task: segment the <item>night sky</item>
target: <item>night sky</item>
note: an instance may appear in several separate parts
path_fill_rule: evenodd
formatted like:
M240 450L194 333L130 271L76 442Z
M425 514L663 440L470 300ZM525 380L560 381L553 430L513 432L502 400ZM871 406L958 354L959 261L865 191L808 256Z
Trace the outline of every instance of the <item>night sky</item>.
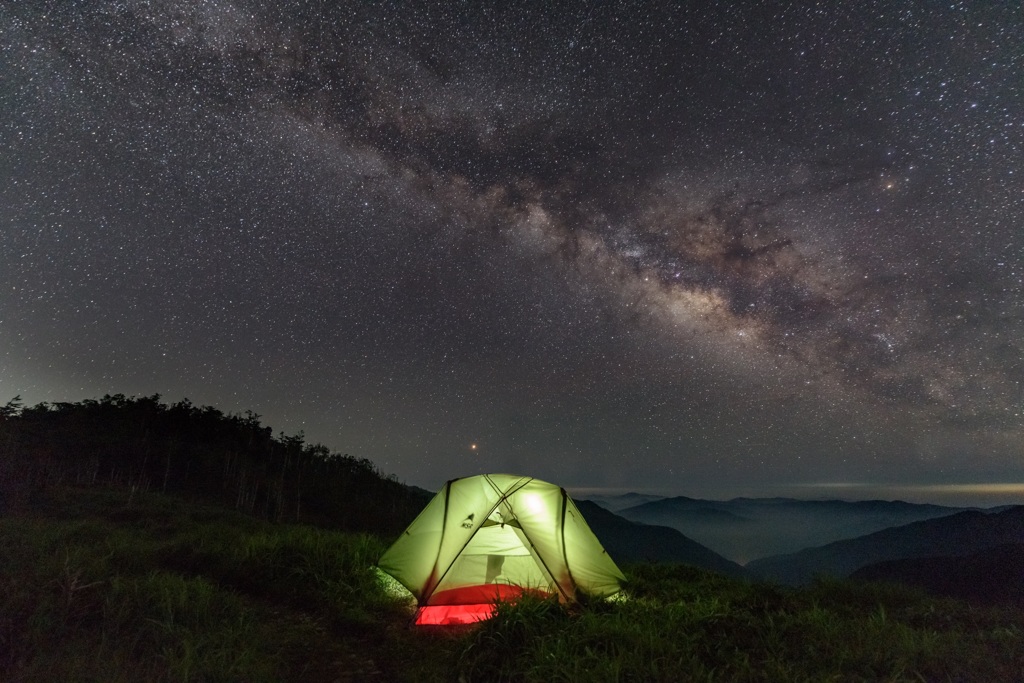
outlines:
M942 499L960 484L1003 485L1000 501L1023 501L1024 460L1024 14L1017 2L868 0L854 3L576 3L559 11L516 2L352 3L307 0L140 0L60 2L16 1L0 6L0 401L74 401L115 393L183 398L235 412L251 409L273 427L373 461L406 482L434 489L447 479L491 470L529 474L579 490L602 487L708 497L791 494Z

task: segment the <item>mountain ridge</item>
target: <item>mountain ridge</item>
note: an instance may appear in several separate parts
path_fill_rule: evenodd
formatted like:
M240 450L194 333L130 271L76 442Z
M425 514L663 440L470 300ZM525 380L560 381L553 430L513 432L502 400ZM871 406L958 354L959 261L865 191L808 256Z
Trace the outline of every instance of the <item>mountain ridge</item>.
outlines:
M855 501L831 500L804 500L780 497L766 498L736 498L726 501L717 501L678 496L643 503L616 511L619 515L632 521L668 526L725 557L741 564L760 558L790 553L838 540L854 538L888 528L920 520L951 515L965 510L957 507L879 500Z
M950 556L959 557L1003 544L1024 543L1024 506L1015 506L996 513L967 510L948 516L914 522L865 535L791 553L758 559L747 564L746 568L760 578L776 580L792 584L805 583L819 573L844 577L863 567L885 561L915 558Z
M589 500L582 499L574 502L592 530L612 558L622 562L655 562L687 564L718 572L732 577L747 578L751 575L740 565L725 558L674 529L668 527L638 523L625 519Z

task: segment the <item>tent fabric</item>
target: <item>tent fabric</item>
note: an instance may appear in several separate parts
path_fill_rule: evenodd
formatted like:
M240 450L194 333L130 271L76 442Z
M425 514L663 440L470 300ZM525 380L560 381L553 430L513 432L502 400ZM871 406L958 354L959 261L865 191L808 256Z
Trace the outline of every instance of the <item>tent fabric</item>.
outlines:
M419 623L465 622L489 617L492 611L484 607L523 591L557 595L562 602L575 599L578 591L600 597L618 593L625 578L601 545L564 489L536 479L508 474L487 474L448 481L380 560L378 566L410 590L420 605ZM477 605L479 609L426 610L443 605L447 607Z

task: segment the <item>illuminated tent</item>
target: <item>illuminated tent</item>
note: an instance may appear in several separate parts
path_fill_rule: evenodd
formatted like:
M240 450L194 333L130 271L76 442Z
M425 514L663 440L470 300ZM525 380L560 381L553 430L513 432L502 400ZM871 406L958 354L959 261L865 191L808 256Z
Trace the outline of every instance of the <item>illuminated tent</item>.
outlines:
M624 577L599 542L564 489L534 478L492 473L449 481L381 558L377 565L411 591L418 601L417 624L469 623L491 617L495 601L513 599L525 592L557 596L562 601L574 600L578 592L600 597L618 593Z

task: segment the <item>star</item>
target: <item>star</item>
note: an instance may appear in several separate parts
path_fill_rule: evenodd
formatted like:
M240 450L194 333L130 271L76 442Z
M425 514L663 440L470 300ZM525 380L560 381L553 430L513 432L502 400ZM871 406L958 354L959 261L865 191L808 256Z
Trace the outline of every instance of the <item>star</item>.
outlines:
M1019 40L1024 19L1009 3L923 9L897 33L879 3L794 16L771 7L522 6L491 2L390 7L333 3L313 13L300 0L139 5L103 0L45 9L38 2L4 4L6 95L0 99L0 161L10 182L0 185L0 270L11 285L0 289L0 400L71 401L117 393L189 398L237 414L257 410L274 428L370 458L401 479L429 488L462 474L465 433L487 436L488 464L574 486L668 486L659 472L687 472L671 482L695 495L804 481L894 480L932 484L988 478L1019 482L1024 434L1024 254L1020 182L1024 152Z

